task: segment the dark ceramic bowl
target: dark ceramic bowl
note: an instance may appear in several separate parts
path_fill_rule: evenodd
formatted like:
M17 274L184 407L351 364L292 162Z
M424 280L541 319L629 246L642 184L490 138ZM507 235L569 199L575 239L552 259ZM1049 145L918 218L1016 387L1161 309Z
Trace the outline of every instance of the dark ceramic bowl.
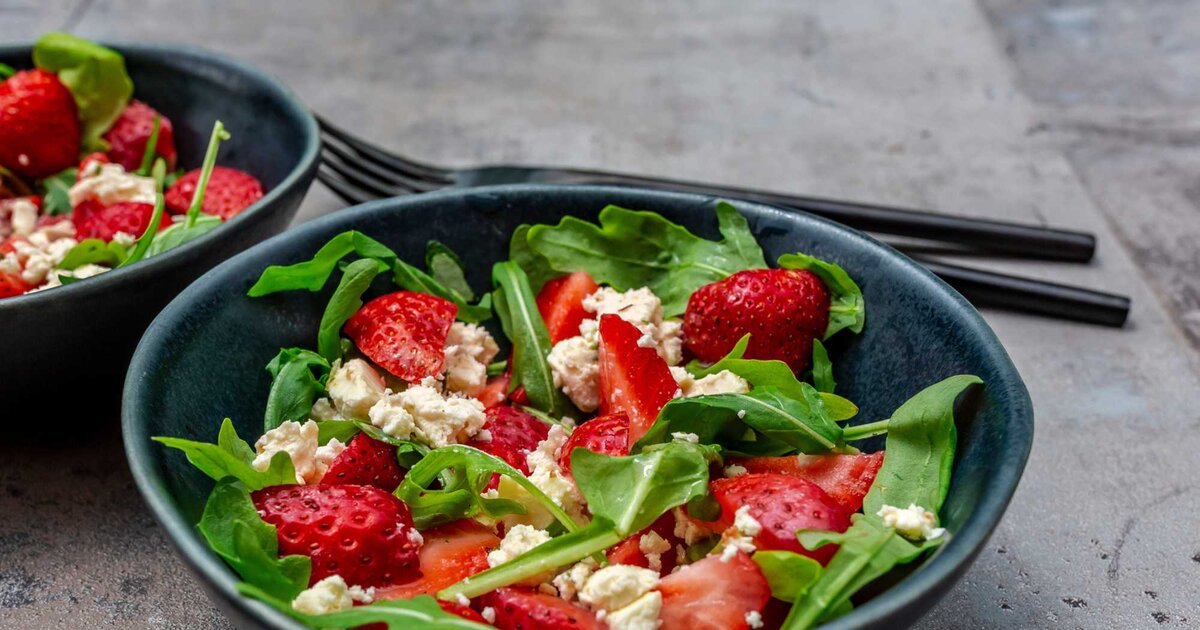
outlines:
M210 271L167 306L150 327L137 350L127 376L122 419L126 451L138 487L184 559L219 604L240 626L300 628L284 615L234 593L236 576L206 545L193 529L212 484L179 454L150 441L150 436L165 435L214 441L221 419L231 416L241 436L261 435L261 419L270 382L264 367L282 346L312 346L330 289L318 293L296 292L252 299L244 295L266 266L306 260L335 233L354 228L377 238L414 263L420 261L429 238L449 244L467 260L469 280L477 287L489 287L491 263L506 258L510 232L521 223L556 222L566 212L592 221L606 204L656 211L706 237L717 238L713 199L685 194L598 187L510 186L447 192L372 202L304 225L250 249ZM832 628L894 627L912 622L939 599L966 569L1002 516L1024 467L1033 437L1032 409L1026 389L997 338L971 306L957 293L906 257L860 233L811 216L792 214L752 203L737 203L770 259L798 249L842 264L861 284L868 307L867 327L860 336L845 335L833 349L839 392L861 404L863 420L883 418L918 390L952 374L977 373L987 387L960 410L955 479L942 514L952 539L895 586L861 604L853 613L828 625Z
M32 400L48 386L60 392L65 374L93 391L73 398L87 401L91 412L98 408L94 392L116 409L116 391L137 341L155 315L189 283L216 264L282 230L290 223L315 174L319 148L317 124L305 106L277 80L234 60L202 50L168 45L110 44L122 54L135 85L135 98L147 102L172 120L180 165L188 169L200 166L214 121L220 118L233 137L221 145L218 163L249 171L261 180L267 194L258 202L209 234L165 254L69 286L0 300L0 400ZM0 47L0 62L19 68L31 67L30 45Z

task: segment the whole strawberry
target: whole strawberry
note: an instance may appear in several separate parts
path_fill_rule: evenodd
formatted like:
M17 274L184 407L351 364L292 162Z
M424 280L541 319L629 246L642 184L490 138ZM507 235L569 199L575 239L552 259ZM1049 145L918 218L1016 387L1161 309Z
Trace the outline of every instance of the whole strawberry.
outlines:
M397 448L387 443L376 440L365 434L359 434L353 438L331 463L325 475L321 480L321 484L345 484L368 485L390 492L395 490L404 478L405 472L397 460Z
M149 139L152 134L155 117L159 120L158 139L155 146L155 154L166 161L168 170L174 170L177 155L173 137L173 128L170 120L145 103L132 99L103 137L110 147L107 156L112 162L121 164L127 171L135 171L140 167Z
M17 73L0 84L0 165L18 174L37 179L49 176L75 165L79 157L81 143L76 104L72 95L53 73L42 70L30 70Z
M738 272L723 280L703 286L691 295L684 317L683 328L687 348L702 362L715 362L727 354L747 332L752 336L743 358L764 360L777 359L786 363L797 373L810 364L813 340L822 337L828 324L830 296L826 287L813 273L803 270L773 269L753 269Z
M263 197L263 186L254 176L239 170L226 167L216 166L213 170L203 197L201 209L203 213L220 217L226 220L236 215ZM189 209L198 185L201 169L194 169L181 177L164 193L167 209L174 213L183 213Z
M341 576L347 583L364 587L382 587L414 579L420 576L418 555L422 540L416 533L408 507L392 494L370 486L344 485L286 485L266 488L252 493L253 501L264 521L276 526L280 555L300 554L312 558L311 584L335 574Z

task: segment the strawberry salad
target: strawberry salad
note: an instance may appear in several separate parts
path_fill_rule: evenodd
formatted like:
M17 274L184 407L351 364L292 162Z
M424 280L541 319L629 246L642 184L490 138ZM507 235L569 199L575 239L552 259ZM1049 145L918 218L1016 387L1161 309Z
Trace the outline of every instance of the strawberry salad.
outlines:
M958 374L917 393L886 419L850 424L857 405L837 394L826 339L863 330L866 309L860 288L841 266L800 253L783 255L770 267L746 221L732 205L716 206L721 241L706 240L654 213L607 207L594 223L567 216L556 225L521 225L512 235L509 260L493 265L491 290L477 297L459 258L443 244L430 241L423 269L406 262L383 244L359 232L340 233L305 262L267 268L248 294L257 300L281 291L319 291L340 271L312 348L283 348L265 368L272 378L261 433L251 447L225 419L215 444L159 436L215 481L197 530L240 577L239 591L315 628L444 628L670 630L810 628L850 611L858 591L899 565L917 560L949 539L938 515L950 486L955 447L954 401L979 378ZM885 441L884 449L866 453L855 447Z
M0 298L62 286L170 250L211 230L263 197L263 185L254 177L237 169L215 166L216 144L229 136L218 123L203 167L188 171L178 169L172 122L148 104L132 98L134 88L120 53L63 33L50 33L33 46L34 69L19 71L0 64Z

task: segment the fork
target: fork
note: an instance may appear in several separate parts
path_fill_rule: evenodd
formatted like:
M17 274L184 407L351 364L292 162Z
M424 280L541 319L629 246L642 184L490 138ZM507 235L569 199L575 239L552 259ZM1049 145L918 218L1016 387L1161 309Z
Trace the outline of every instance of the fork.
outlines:
M1095 237L1086 233L990 220L964 218L924 211L592 170L501 165L462 169L444 168L410 159L361 139L318 116L322 142L322 162L316 177L347 203L356 204L380 198L416 194L452 187L460 188L515 183L577 184L627 186L688 192L760 202L787 210L798 209L863 230L946 243L983 252L1062 261L1087 262L1094 256ZM989 306L1117 327L1125 325L1131 301L1124 296L928 260L917 260L978 306Z

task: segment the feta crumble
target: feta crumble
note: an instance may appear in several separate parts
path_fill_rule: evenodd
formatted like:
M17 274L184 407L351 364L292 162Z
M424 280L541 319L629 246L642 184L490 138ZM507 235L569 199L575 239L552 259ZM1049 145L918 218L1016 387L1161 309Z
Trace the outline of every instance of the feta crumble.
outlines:
M487 365L495 358L499 351L498 345L485 328L477 325L455 322L448 332L445 348L445 376L446 386L450 391L467 396L475 396L483 390L487 381Z
M915 504L910 504L909 508L900 508L884 504L876 514L881 518L886 526L894 528L899 535L909 540L917 542L939 538L945 534L945 528L936 527L937 520L934 514Z
M528 480L577 522L586 523L585 499L558 463L558 457L570 434L566 428L560 425L551 426L547 437L526 455L526 464L530 472L527 476ZM541 528L547 527L556 520L554 515L524 488L507 476L501 476L496 492L497 496L518 502L526 508L525 514L509 514L499 519L507 525L523 524Z
M492 607L488 606L483 608L480 613L487 623L494 624L496 620L496 610Z
M435 379L427 378L418 385L413 385L402 391L395 393L386 390L384 395L370 407L367 416L372 424L397 439L410 439L437 448L466 441L478 433L486 421L483 404L476 399L453 396L443 397L436 387Z
M740 535L751 537L757 536L762 530L761 524L749 513L750 507L745 505L738 508L735 513L734 527Z
M643 595L627 606L607 613L606 620L609 630L657 630L663 623L659 618L662 608L662 594L657 591L652 591Z
M553 578L552 583L556 589L560 598L569 601L573 600L584 587L597 567L596 561L589 557L573 565Z
M743 466L734 464L729 466L725 467L724 472L726 477L735 477L741 475L747 474L747 469Z
M374 600L374 588L364 589L358 586L348 586L342 577L338 575L333 575L319 581L309 588L301 592L292 602L292 608L302 613L313 615L317 615L335 612L352 608L355 602L367 604Z
M677 383L683 397L693 397L707 395L746 393L750 391L750 383L743 378L727 370L722 370L716 373L697 379L683 367L671 366L671 372Z
M616 611L633 603L656 587L659 581L659 572L637 566L613 564L604 567L593 573L579 593L579 600L593 609L607 610L611 616Z
M764 623L760 611L750 611L746 613L744 618L748 626L752 629L756 630L763 627Z
M695 444L699 444L700 441L699 436L694 433L684 432L672 432L671 435L673 440Z
M598 379L599 371L597 342L581 335L562 340L555 344L547 357L547 361L551 368L554 386L559 389L582 411L589 413L596 410L599 405L599 392Z
M156 200L156 184L154 179L126 172L121 164L102 164L94 161L91 168L69 189L68 194L71 206L74 207L87 200L94 199L106 206L121 202L129 202L154 204Z
M682 325L679 321L671 320L664 321L661 300L647 287L620 292L610 287L602 287L585 298L582 303L584 310L595 315L597 320L604 314L615 314L635 325L643 334L637 344L642 347L655 347L660 356L670 365L677 365L682 360Z
M487 558L489 567L495 567L503 564L552 539L545 530L522 524L518 524L510 528L498 547L488 553Z
M639 549L647 559L648 568L658 572L662 572L662 554L671 551L671 544L657 533L653 531L649 531L640 537L639 542Z
M326 386L331 402L340 417L350 419L367 419L369 410L387 393L384 378L364 359L351 359L343 363L339 361L334 361Z
M279 452L287 452L294 466L297 484L314 484L319 482L332 462L345 447L336 437L323 446L318 445L319 427L315 422L309 420L302 425L294 421L287 421L267 432L256 441L255 446L257 454L251 466L260 471L268 470L272 457Z

